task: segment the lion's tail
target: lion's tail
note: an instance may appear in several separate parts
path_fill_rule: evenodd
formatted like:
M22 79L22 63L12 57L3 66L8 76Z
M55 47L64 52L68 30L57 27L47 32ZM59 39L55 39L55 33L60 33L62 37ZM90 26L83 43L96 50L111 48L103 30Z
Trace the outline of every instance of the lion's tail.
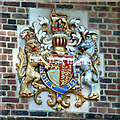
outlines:
M19 78L22 79L25 75L26 74L24 69L23 74L22 71L25 66L26 68L26 64L24 64L25 60L24 54L22 48L20 46L20 50L18 56L20 60L20 64L18 63L16 63L16 67L18 67L16 69L18 73Z

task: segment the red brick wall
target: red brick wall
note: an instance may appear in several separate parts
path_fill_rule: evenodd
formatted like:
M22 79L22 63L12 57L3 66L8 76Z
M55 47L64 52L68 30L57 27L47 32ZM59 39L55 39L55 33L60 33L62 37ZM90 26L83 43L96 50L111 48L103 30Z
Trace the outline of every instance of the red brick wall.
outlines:
M75 118L82 118L91 119L95 118L102 119L115 119L120 118L120 93L119 91L120 87L119 83L120 83L120 39L120 30L119 32L120 27L119 23L120 23L119 19L120 15L120 2L76 2L79 0L70 0L68 3L68 0L39 0L36 2L23 2L25 1L17 2L6 2L0 1L0 16L1 14L0 21L0 29L1 27L0 34L0 112L3 116L0 117L0 119L8 119L13 120L16 118L17 120L25 118L25 120L33 120L35 117L40 119L45 118L50 118L45 120L52 120L54 116L54 118L70 118L68 119ZM104 67L105 73L105 77L100 80L100 101L90 101L89 113L81 113L75 114L77 113L59 112L52 112L36 111L38 112L28 110L28 98L23 98L17 97L19 93L16 91L17 87L16 74L13 74L12 68L13 66L13 56L12 54L13 48L17 48L17 25L29 25L29 8L48 8L51 10L52 8L64 10L66 9L70 9L83 11L87 11L89 16L88 23L88 29L96 29L100 31L100 53L104 53L104 61L105 65Z

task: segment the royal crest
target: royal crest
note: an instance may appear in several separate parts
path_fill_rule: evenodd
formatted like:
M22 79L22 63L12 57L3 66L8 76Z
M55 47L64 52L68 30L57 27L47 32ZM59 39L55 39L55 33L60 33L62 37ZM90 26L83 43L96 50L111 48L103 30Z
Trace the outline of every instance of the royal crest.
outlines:
M40 93L44 91L50 92L48 96L52 99L48 99L47 103L54 109L59 111L69 107L71 102L67 99L70 98L70 92L76 96L76 102L74 106L79 107L87 100L98 100L99 96L98 93L94 93L94 89L95 83L99 82L99 78L101 73L101 71L97 69L100 64L96 42L97 38L97 33L88 31L84 26L80 25L80 19L75 18L68 21L69 16L66 14L58 13L54 10L51 11L50 20L49 18L38 16L39 23L33 22L31 27L26 27L21 29L20 35L25 41L25 54L20 46L20 50L18 56L21 62L16 64L19 78L22 81L19 94L22 97L34 97L35 102L38 104L42 104L42 102L39 98ZM88 95L84 95L82 91L84 85L90 86L90 91ZM30 82L35 90L33 92L27 87Z

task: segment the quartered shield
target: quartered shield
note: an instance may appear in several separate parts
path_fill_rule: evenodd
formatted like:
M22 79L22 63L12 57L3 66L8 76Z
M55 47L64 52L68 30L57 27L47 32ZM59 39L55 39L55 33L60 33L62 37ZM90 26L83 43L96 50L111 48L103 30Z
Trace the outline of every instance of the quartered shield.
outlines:
M53 90L62 94L66 93L68 90L76 84L78 77L77 75L74 79L73 75L74 71L73 70L73 64L76 60L76 59L73 55L69 55L59 56L56 54L48 54L47 57L47 62L50 63L50 67L46 72L43 67L40 68L40 72L42 77L43 82L50 88Z

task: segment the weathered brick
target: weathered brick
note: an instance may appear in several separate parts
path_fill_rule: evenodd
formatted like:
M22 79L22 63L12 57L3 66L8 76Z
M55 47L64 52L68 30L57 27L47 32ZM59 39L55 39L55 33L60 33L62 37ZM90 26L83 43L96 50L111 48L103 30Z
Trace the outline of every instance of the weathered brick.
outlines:
M16 24L16 20L12 19L8 19L8 24Z
M106 13L108 14L108 18L115 18L115 14L116 15L113 11L113 13Z
M120 59L120 55L114 55L113 58L116 59Z
M116 61L110 61L112 60L108 61L108 65L116 65Z
M120 12L120 8L118 7L114 7L113 6L112 11L116 12Z
M91 10L91 6L86 6L76 5L75 8L77 10Z
M30 112L30 116L47 116L47 112L37 111L33 112Z
M21 111L16 110L12 110L11 113L11 115L28 115L28 111L21 110Z
M16 108L19 109L24 109L24 105L22 104L16 104Z
M9 62L5 61L0 61L0 66L9 66L11 64Z
M17 12L24 13L25 13L25 8L17 8Z
M96 23L102 23L102 19L100 18L91 18L90 17L89 22Z
M19 7L20 6L20 2L4 2L4 5L7 6L12 6Z
M119 108L120 108L120 103L112 103L112 107ZM120 93L119 94L120 96Z
M111 95L118 96L120 95L119 91L106 90L105 91L106 96L107 95Z
M7 56L5 55L0 55L0 60L7 60Z
M22 2L22 7L36 7L36 3L34 2Z
M12 50L10 49L3 49L3 53L6 54L12 54Z
M101 42L102 41L106 41L106 37L100 37Z
M16 84L16 81L14 80L8 80L8 84Z
M17 30L17 26L15 25L3 25L3 29L6 30Z
M4 76L2 77L7 78L15 78L16 75L15 74L11 74L7 73L2 75Z
M8 48L15 48L15 44L13 43L8 43Z
M6 37L6 31L2 31L1 29L0 34L1 35L5 35ZM3 36L0 36L0 42L2 37Z
M78 119L83 118L83 114L81 113L82 114L70 113L66 113L65 116L68 118L80 118ZM61 113L62 116L64 117L64 114Z
M120 67L105 67L105 70L108 71L119 71L120 69Z
M4 67L0 67L0 72L6 72L6 68Z
M111 57L112 59L111 54L105 54L104 57L106 59L111 59Z
M115 49L110 49L109 47L108 52L111 53L115 53Z
M108 73L108 77L116 77L116 73Z
M101 119L102 117L102 115L100 114L88 114L88 112L85 116L86 118L90 118Z
M106 89L106 84L100 84L100 88L105 89Z
M8 13L0 13L0 16L2 16L2 18L10 18L10 14Z
M12 72L12 68L7 68L7 72Z
M99 17L106 17L107 15L107 13L99 13Z
M29 18L28 14L12 14L12 18L16 18L27 19Z
M1 115L10 115L10 111L8 110L0 110Z
M116 89L116 85L110 85L112 84L108 85L108 89Z
M17 24L20 25L25 25L25 20L17 20Z
M107 7L100 6L96 6L93 8L97 11L109 11L109 8Z
M100 82L103 83L111 83L112 81L112 79L107 78L105 79L101 79Z
M120 36L120 31L113 31L113 35Z
M64 5L58 4L57 3L56 8L67 9L72 9L73 7L73 5L69 5L65 4Z
M17 42L17 37L12 37L12 42Z
M120 114L120 109L117 109L117 112L115 113Z
M18 100L20 99L16 98L4 97L3 99L2 97L2 102L9 102L18 103L20 101Z
M16 12L16 8L15 7L13 8L9 7L11 8L8 8L8 12Z
M9 31L7 32L8 36L15 36L15 32L13 31Z
M0 23L7 23L7 19L0 19Z
M101 96L100 99L100 101L106 101L106 96Z
M25 105L25 109L29 109L29 106L27 105Z
M21 98L21 103L28 103L28 98Z
M120 79L113 79L113 83L120 83Z
M104 31L106 30L102 31L103 30L100 31L101 35L111 35L113 33L110 31Z
M98 29L98 24L89 24L88 27L91 28Z
M110 107L110 103L106 102L94 102L94 106L101 107Z
M15 104L11 104L7 103L6 106L7 109L14 109L15 108Z
M117 53L120 53L120 49L117 49Z
M89 112L97 112L97 108L95 107L93 107L89 109Z
M12 86L12 90L16 91L17 90L16 86Z
M114 29L116 29L116 25L108 25L108 29L116 30Z
M0 41L10 41L10 37L2 36L0 36ZM4 43L3 42L3 44L4 44Z
M88 12L88 15L91 17L97 17L97 12L92 12L94 11L90 12L92 11Z
M104 43L104 46L107 47L120 47L120 43Z
M107 51L107 49L105 48L101 48L100 51L100 53L106 53Z
M0 85L0 90L10 90L10 86L8 85Z
M116 2L108 2L108 5L111 6L115 6L116 4Z
M0 103L0 109L5 109L5 104L4 103Z
M108 108L108 113L115 113L116 110L114 109Z
M0 91L0 98L2 96L6 96L6 91ZM1 89L1 88L0 87L0 89Z
M98 112L102 113L106 113L107 111L107 109L105 108L98 108Z
M118 21L115 19L106 18L108 19L104 19L104 23L116 23Z
M115 120L120 118L120 115L116 115L106 114L104 116L105 119L111 119Z
M15 92L13 91L8 91L7 94L7 96L12 96L10 97L15 96Z
M52 4L50 4L38 3L38 8L54 8L54 5Z
M99 24L99 29L106 29L106 25L102 24L100 26Z

